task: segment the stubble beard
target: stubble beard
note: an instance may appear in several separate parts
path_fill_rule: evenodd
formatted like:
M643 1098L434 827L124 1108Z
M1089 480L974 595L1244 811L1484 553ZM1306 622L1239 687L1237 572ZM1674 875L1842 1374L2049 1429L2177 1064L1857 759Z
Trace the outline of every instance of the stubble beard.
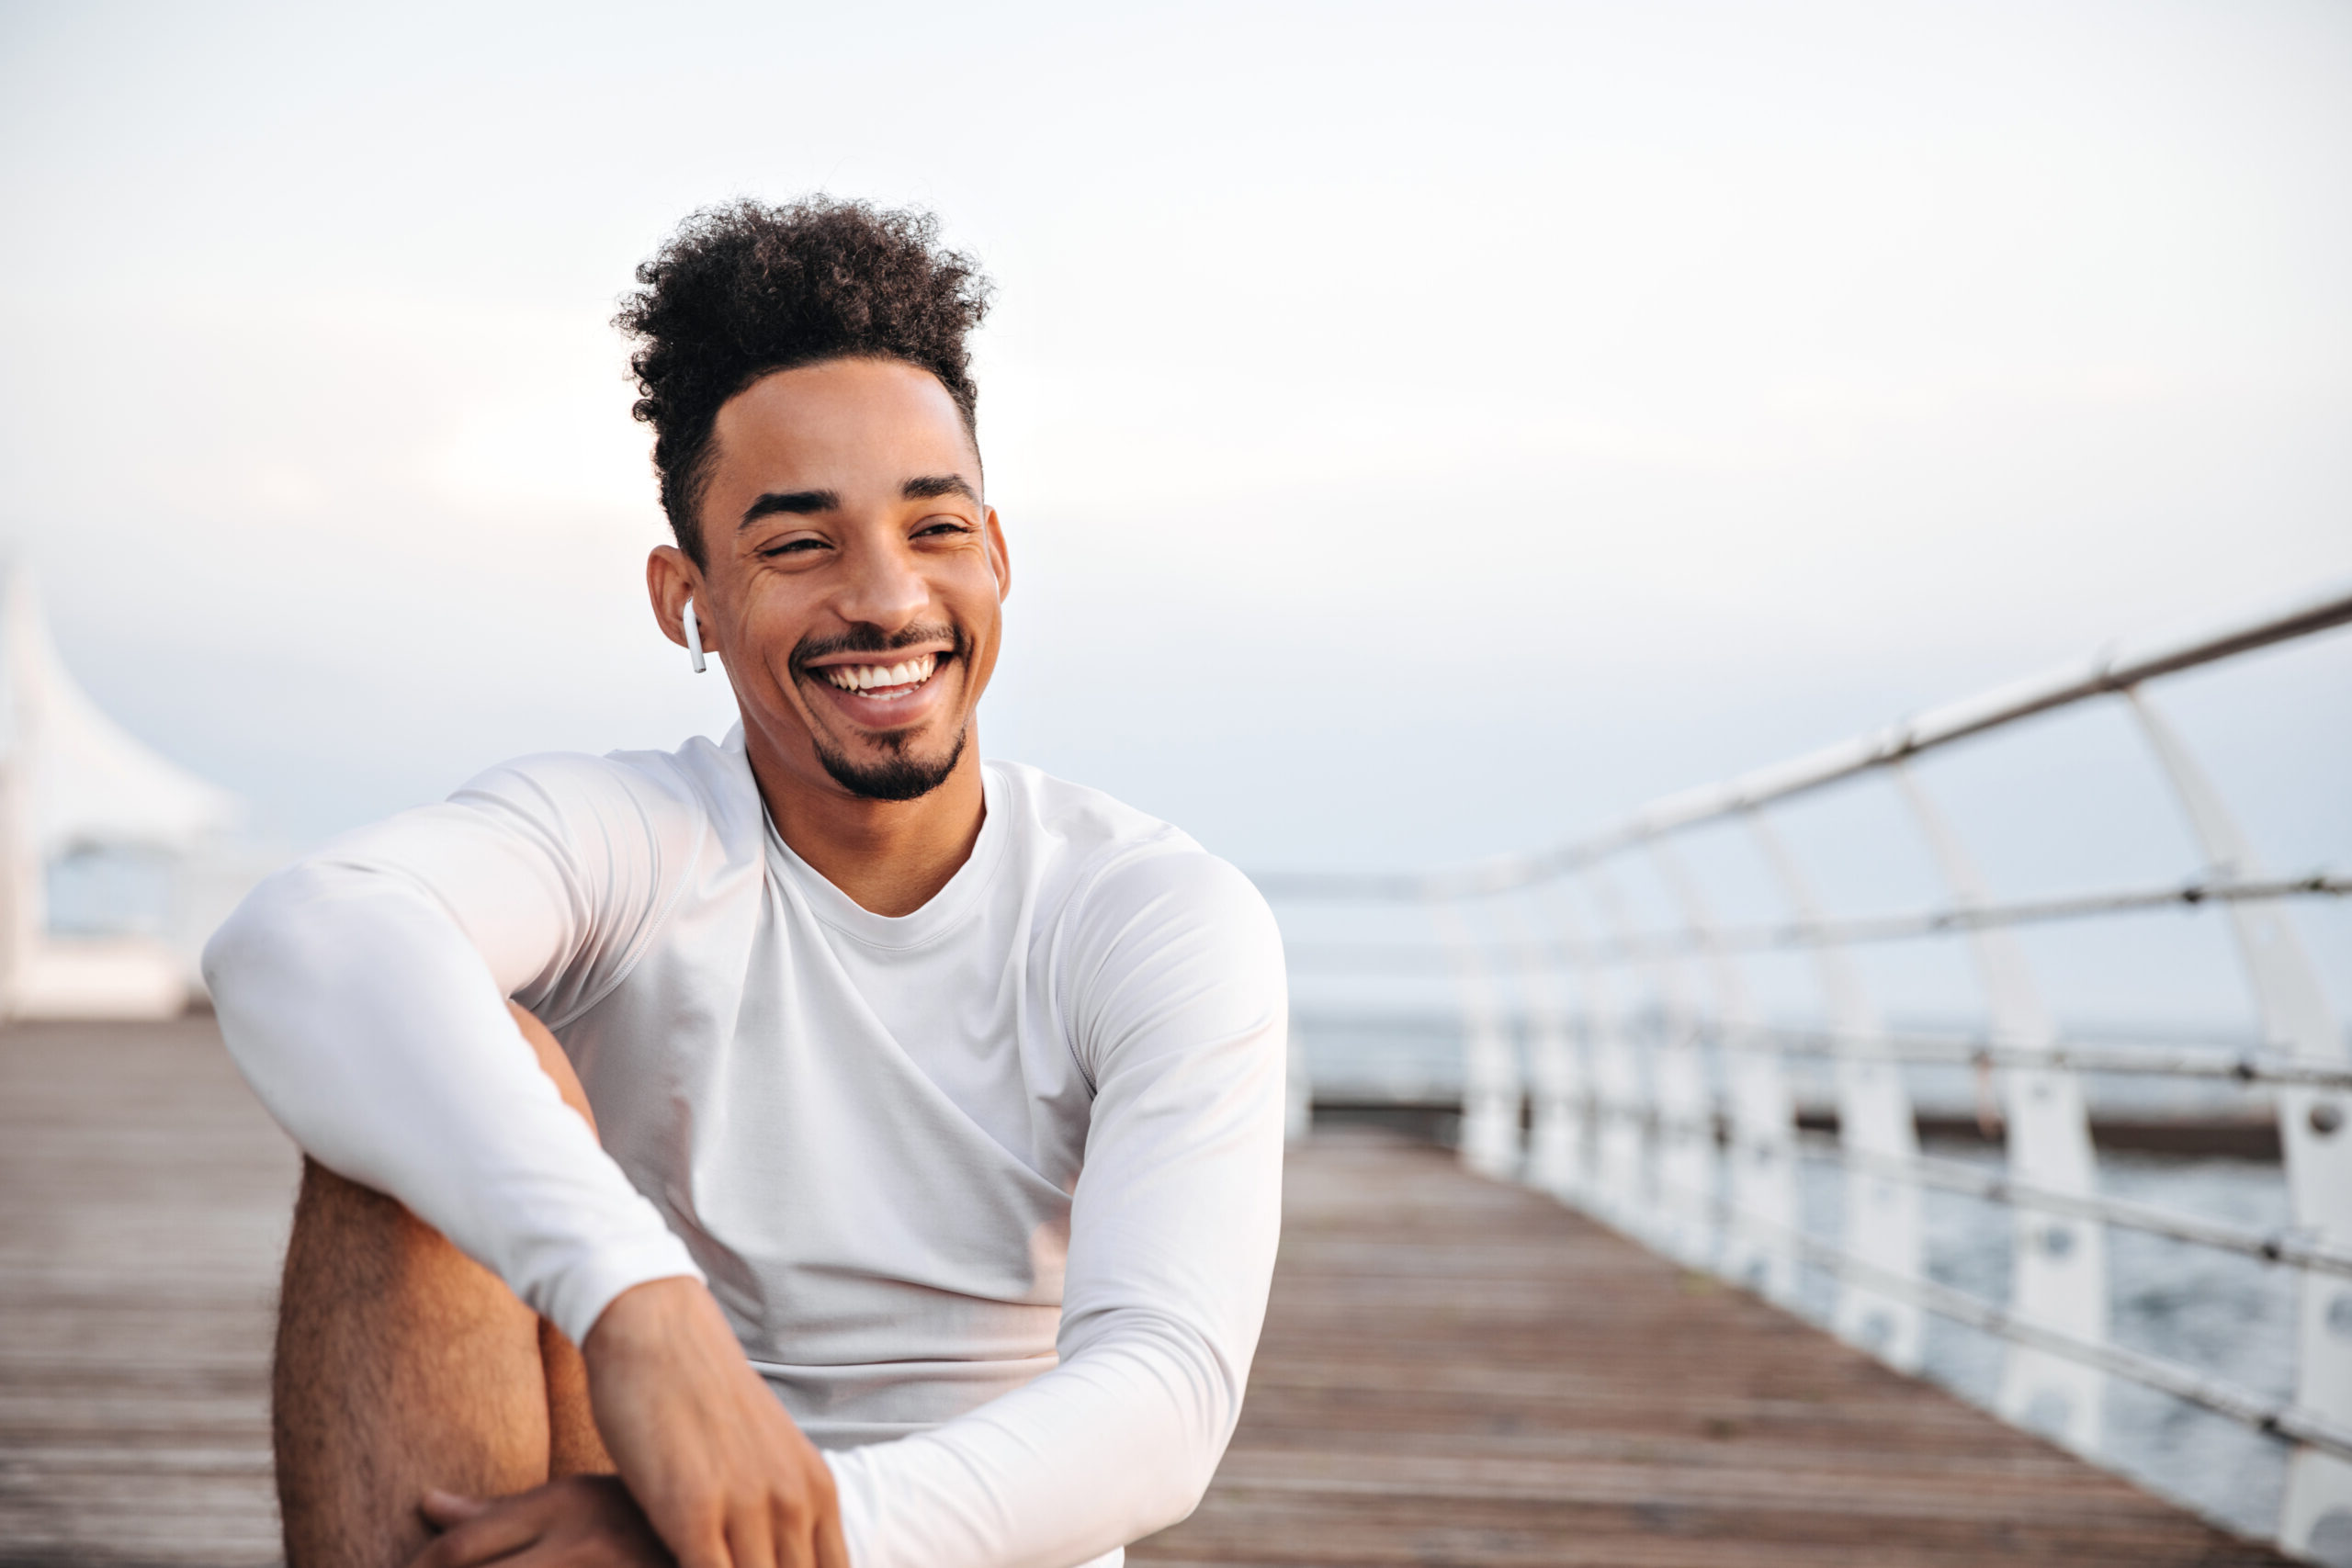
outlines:
M942 785L955 771L967 746L968 726L959 726L944 756L925 759L908 754L905 737L893 735L879 738L877 743L892 754L881 761L859 762L820 739L816 743L817 756L828 773L847 791L859 797L882 801L909 801L926 795Z

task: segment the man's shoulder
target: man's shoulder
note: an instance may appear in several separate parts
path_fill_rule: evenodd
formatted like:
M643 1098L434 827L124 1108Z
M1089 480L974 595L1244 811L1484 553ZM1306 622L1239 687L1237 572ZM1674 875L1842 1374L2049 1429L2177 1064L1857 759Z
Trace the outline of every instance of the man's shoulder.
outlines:
M989 764L1022 829L1037 841L1033 853L1051 863L1069 897L1068 909L1119 918L1159 905L1163 914L1219 919L1245 910L1254 918L1265 909L1262 898L1245 874L1180 829L1093 788L1062 780L1028 765L991 760Z
M1059 778L1027 764L991 758L986 764L1008 808L1025 829L1081 855L1121 847L1166 846L1199 850L1196 844L1177 828L1122 802L1102 790Z
M1178 828L1125 804L1103 791L1056 777L1029 765L993 760L986 765L994 776L994 795L1012 819L1016 835L1027 840L1026 852L1037 874L1063 885L1069 894L1081 896L1119 867L1162 861L1215 860L1195 840Z
M541 752L511 759L476 774L451 795L451 803L514 812L557 830L647 831L662 838L676 832L757 825L760 807L739 734L718 743L697 735L673 750L616 750L601 755L575 752Z

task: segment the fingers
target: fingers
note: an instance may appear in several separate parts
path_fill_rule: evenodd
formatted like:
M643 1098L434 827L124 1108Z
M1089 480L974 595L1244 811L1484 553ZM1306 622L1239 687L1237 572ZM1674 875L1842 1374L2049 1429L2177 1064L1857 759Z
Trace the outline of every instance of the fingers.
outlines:
M848 1560L829 1467L809 1449L807 1458L814 1469L801 1475L801 1485L776 1496L773 1504L772 1526L775 1562L783 1568L848 1568Z
M792 1484L777 1489L756 1491L729 1500L707 1494L695 1499L674 1498L675 1515L651 1522L651 1529L671 1547L681 1568L849 1568L848 1554L829 1486Z
M673 1554L680 1568L737 1568L723 1527L723 1519L715 1507L707 1509L689 1504L677 1509L678 1517L662 1517L648 1508L644 1511L654 1532Z
M446 1533L409 1562L410 1568L548 1568L560 1563L571 1568L676 1568L676 1562L616 1477L571 1477L510 1497L485 1501L435 1490L420 1507L428 1518L447 1522ZM745 1568L730 1560L722 1532L712 1529L705 1559L714 1568Z
M839 1522L837 1496L830 1467L811 1446L805 1454L810 1468L803 1473L803 1489L778 1501L777 1527L780 1539L791 1545L792 1554L782 1560L797 1568L847 1568L847 1560Z
M420 1511L436 1529L446 1530L477 1517L491 1506L487 1501L449 1492L437 1488L428 1489L419 1506Z
M582 1345L596 1421L621 1477L656 1531L686 1568L845 1568L830 1470L747 1361L724 1314L701 1283L679 1278L641 1283L616 1297L591 1330Z
M676 1518L657 1522L653 1527L675 1553L680 1568L849 1568L845 1544L829 1496L766 1495L740 1499L730 1506L715 1500L702 1506L689 1506L679 1510L689 1518L713 1520L709 1526L692 1525Z
M534 1544L544 1533L543 1523L530 1508L514 1506L501 1507L484 1505L474 1517L449 1529L410 1562L410 1568L478 1568Z
M741 1511L729 1520L727 1536L732 1568L809 1568L806 1555L793 1548L788 1538L780 1535L765 1510L756 1506Z
M819 1523L815 1542L815 1568L851 1568L844 1534L836 1510L829 1508Z

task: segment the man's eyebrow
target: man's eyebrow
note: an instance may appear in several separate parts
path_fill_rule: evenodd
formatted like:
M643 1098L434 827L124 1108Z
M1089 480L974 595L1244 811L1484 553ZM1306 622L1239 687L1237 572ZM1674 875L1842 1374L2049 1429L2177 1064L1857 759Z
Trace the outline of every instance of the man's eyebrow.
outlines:
M839 494L827 489L789 492L768 492L758 497L746 510L739 523L739 529L766 516L778 513L809 515L838 510L842 504Z
M902 485L901 495L904 500L926 500L956 494L978 504L981 499L971 484L959 475L948 474L910 479Z

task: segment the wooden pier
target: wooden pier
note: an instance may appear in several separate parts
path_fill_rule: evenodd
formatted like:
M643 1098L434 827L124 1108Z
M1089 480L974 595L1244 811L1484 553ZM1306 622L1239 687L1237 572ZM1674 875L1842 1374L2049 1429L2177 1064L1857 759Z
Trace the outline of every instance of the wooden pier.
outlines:
M1286 1175L1284 1238L1270 1314L1240 1426L1211 1494L1192 1519L1130 1550L1136 1564L1609 1566L1612 1568L1901 1568L2020 1562L2120 1565L2280 1563L2286 1559L2214 1530L2146 1494L1923 1382L1903 1376L1758 1300L1678 1267L1531 1191L1470 1177L1444 1152L1372 1133L1317 1139L1295 1154Z
M2018 1562L2220 1565L2282 1562L1924 1384L1901 1377L1758 1302L1683 1271L1533 1194L1465 1176L1441 1152L1367 1131L1317 1139L1290 1162L1282 1266L1242 1426L1209 1496L1193 1518L1130 1550L1140 1564L1431 1565L1949 1565ZM234 1077L208 1021L168 1025L17 1027L0 1032L0 1565L267 1564L277 1560L265 1415L270 1303L295 1171L293 1154Z

